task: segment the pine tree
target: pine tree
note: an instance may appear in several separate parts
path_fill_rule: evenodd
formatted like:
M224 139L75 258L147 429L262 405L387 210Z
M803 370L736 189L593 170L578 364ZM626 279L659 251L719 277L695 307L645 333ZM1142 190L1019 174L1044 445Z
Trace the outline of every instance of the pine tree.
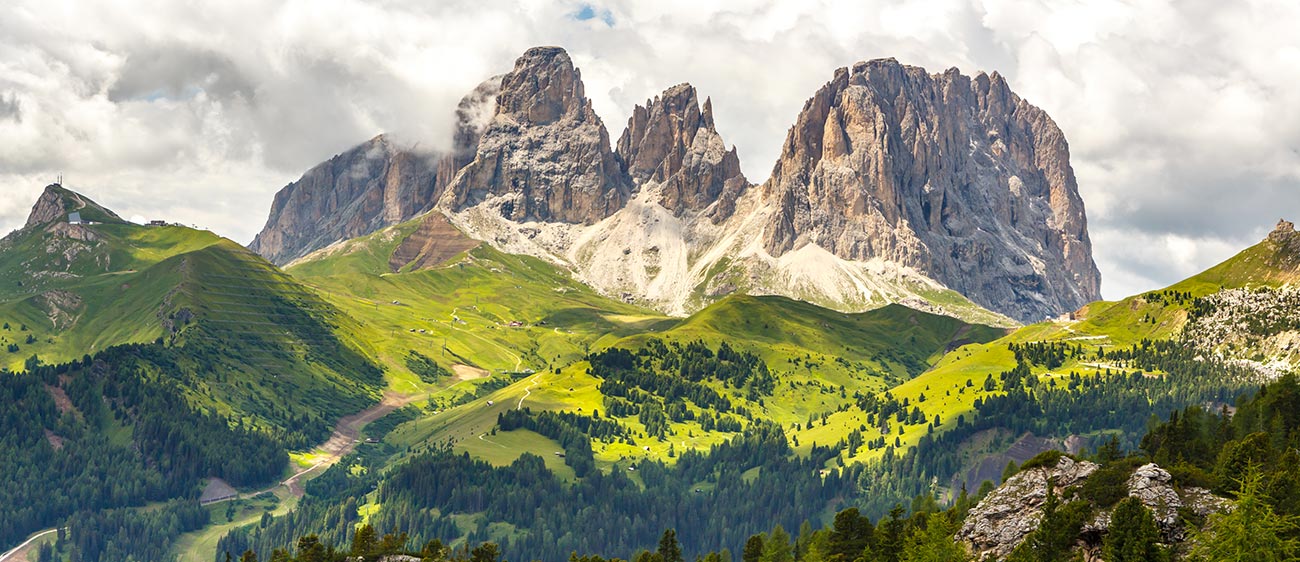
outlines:
M762 534L757 534L750 537L745 544L742 553L742 562L760 562L764 549L764 539Z
M1149 509L1136 498L1130 496L1120 501L1113 511L1109 531L1104 541L1103 558L1109 562L1156 562L1168 559L1167 553L1158 545L1160 537L1154 517Z
M957 527L944 513L932 513L927 517L925 528L915 528L905 542L901 559L904 562L964 562L970 559L964 548L953 539Z
M354 556L365 556L373 553L377 550L378 542L376 532L372 525L367 523L357 527L353 537L351 553Z
M771 532L763 544L762 556L760 558L760 562L793 562L794 558L790 542L790 536L779 523Z
M873 552L876 561L885 562L898 562L902 553L907 522L904 518L905 511L902 506L897 504L889 511L889 518L880 521L876 530L876 543Z
M676 536L675 530L671 529L666 529L659 542L657 553L663 562L684 562L681 548Z
M1300 553L1300 545L1295 537L1300 530L1300 521L1296 517L1276 514L1260 490L1262 477L1260 471L1253 466L1247 469L1246 474L1239 482L1240 488L1236 495L1236 506L1231 512L1211 514L1204 531L1195 534L1193 548L1189 556L1190 560L1221 562L1278 562L1295 559Z
M849 508L838 513L835 517L829 539L829 557L832 562L852 562L863 554L864 550L870 545L874 532L874 528L868 518L861 516L858 508Z

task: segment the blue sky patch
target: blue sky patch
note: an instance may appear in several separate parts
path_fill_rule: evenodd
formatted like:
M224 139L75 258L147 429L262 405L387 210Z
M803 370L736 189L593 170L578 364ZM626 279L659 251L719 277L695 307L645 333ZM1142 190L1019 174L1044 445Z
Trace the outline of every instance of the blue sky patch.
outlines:
M578 21L586 21L598 19L609 26L613 26L614 22L612 14L608 9L598 8L589 4L584 4L571 16Z

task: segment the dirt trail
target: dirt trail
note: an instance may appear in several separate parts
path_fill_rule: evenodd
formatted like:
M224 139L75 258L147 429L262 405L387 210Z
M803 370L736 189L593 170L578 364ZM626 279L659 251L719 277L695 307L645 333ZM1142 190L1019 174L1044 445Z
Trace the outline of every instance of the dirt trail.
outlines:
M421 399L425 395L403 395L391 392L385 392L382 402L361 412L340 419L331 436L319 449L323 457L313 465L297 472L280 483L267 489L237 495L238 499L247 499L266 492L272 492L282 486L287 487L291 495L299 497L303 494L302 478L313 471L331 466L352 452L358 444L362 429L368 424L399 408ZM15 562L26 560L27 554L35 549L35 541L44 536L57 532L57 529L49 529L37 533L18 546L0 555L0 562ZM233 498L211 502L214 504L237 499Z
M359 442L362 429L368 424L397 409L423 398L423 395L404 395L386 391L383 400L378 404L360 412L340 419L329 439L318 448L322 458L311 466L300 470L278 484L264 490L238 494L237 499L248 499L263 493L272 492L282 486L287 487L292 496L301 497L304 491L302 481L303 477L314 471L330 467L352 452ZM212 503L236 499L231 498Z
M530 396L532 389L536 386L541 375L540 374L533 377L529 386L524 390L526 390L525 394L521 397L519 401L516 409L521 410L523 406L524 400Z
M24 542L16 547L0 555L0 562L15 562L27 560L29 552L35 552L36 546L36 541L40 538L58 531L58 528L41 531L33 535Z

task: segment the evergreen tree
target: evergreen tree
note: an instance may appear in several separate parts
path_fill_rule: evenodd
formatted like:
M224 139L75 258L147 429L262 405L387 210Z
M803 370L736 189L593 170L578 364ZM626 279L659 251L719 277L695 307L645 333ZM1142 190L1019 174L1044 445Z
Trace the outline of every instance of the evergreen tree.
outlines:
M874 529L869 519L860 515L858 508L848 508L838 513L835 517L829 539L829 559L833 562L851 562L862 555L872 541Z
M764 539L762 534L757 534L750 537L745 544L742 553L742 562L760 562L764 549Z
M325 545L321 544L317 535L307 535L299 539L297 545L298 549L296 558L297 562L326 562L327 558Z
M1105 539L1103 549L1103 558L1109 562L1156 562L1168 559L1167 554L1158 544L1160 537L1152 512L1137 498L1129 497L1120 501L1113 511L1109 531Z
M1236 507L1228 512L1211 515L1204 531L1195 535L1195 544L1189 557L1193 560L1212 562L1279 562L1293 560L1300 555L1300 545L1295 537L1300 530L1300 524L1296 517L1277 514L1260 491L1262 476L1257 468L1251 466L1239 483L1240 489L1236 496Z
M684 562L681 548L676 536L675 530L671 529L666 529L659 542L657 553L663 562Z
M351 553L354 556L364 556L375 553L378 545L376 532L372 525L367 523L357 527L353 537Z
M793 562L794 558L790 542L790 536L779 523L771 532L766 540L764 541L762 555L759 562Z
M914 528L904 545L901 560L905 562L964 562L970 559L965 549L953 539L957 527L944 513L932 513L926 518L924 528Z
M500 550L497 544L490 542L485 542L476 547L471 551L470 562L500 562Z
M830 549L830 531L822 530L813 533L808 541L802 556L799 562L828 562Z
M907 521L904 519L905 511L902 506L897 504L890 510L888 519L882 519L879 523L876 532L876 544L873 550L874 560L881 562L896 562L900 559L906 534Z

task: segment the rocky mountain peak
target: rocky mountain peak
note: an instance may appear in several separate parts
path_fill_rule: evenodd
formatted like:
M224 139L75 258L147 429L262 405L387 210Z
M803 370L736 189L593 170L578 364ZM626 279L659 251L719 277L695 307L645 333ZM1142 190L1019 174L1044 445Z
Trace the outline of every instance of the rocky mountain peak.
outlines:
M545 125L556 121L568 114L582 111L589 103L585 96L580 73L574 66L567 52L559 47L546 46L531 48L518 58L512 72L504 76L498 101L501 112L509 114L521 121L535 125Z
M749 185L741 170L735 147L728 150L714 124L711 101L706 99L701 107L695 87L684 83L669 88L660 95L634 108L626 129L618 141L617 151L633 181L644 188L648 183L662 186L660 203L679 216L688 211L701 211L714 206L710 215L716 220L729 216L734 208L734 200Z
M1295 236L1296 232L1295 225L1291 222L1284 219L1280 219L1273 231L1269 232L1268 239L1276 242L1285 241Z
M841 69L805 105L762 192L778 210L764 236L764 246L774 257L813 243L841 258L866 261L881 259L914 268L990 308L1023 321L1035 321L1099 298L1100 276L1092 259L1083 205L1072 170L1064 136L1046 113L1016 96L998 73L966 77L955 69L934 75L891 59L876 59Z
M621 209L631 189L610 146L608 133L585 96L580 74L563 48L539 47L527 50L517 61L512 71L502 77L494 113L480 136L475 156L452 182L438 205L454 213L484 204L502 216L515 221L554 221L591 224Z
M123 221L118 215L80 194L65 188L57 183L47 185L30 212L24 228L43 225L58 221L66 221L70 213L77 212L84 215L82 220L100 222L118 222Z
M341 153L309 170L276 194L267 223L249 247L273 262L282 265L335 242L364 235L411 218L429 209L444 185L439 179L453 174L439 169L451 165L443 154L421 151L416 146L402 144L382 134Z
M65 202L65 195L67 191L57 184L51 184L46 186L42 194L34 205L25 224L26 228L47 223L64 217L68 214Z

